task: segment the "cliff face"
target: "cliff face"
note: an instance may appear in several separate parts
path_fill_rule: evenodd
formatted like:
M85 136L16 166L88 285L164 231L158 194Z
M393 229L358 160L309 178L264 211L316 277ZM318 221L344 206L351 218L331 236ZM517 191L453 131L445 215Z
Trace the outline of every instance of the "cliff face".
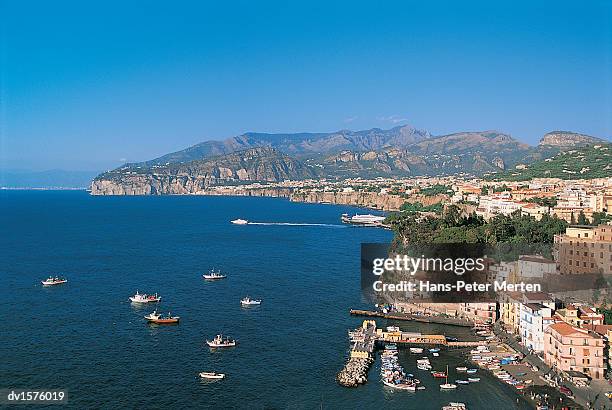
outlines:
M539 145L544 146L551 146L563 148L581 147L600 143L604 143L608 142L598 138L583 134L566 131L554 131L544 135L542 139L540 140Z
M325 203L349 205L378 209L388 211L398 211L405 202L419 202L426 206L434 204L443 201L448 200L448 196L444 195L425 197L427 196L414 196L408 199L395 195L382 195L372 192L352 192L348 193L340 192L310 192L306 193L295 193L290 196L291 200L296 202Z
M298 161L267 147L259 147L244 151L221 156L207 160L201 160L184 163L174 163L163 165L146 166L140 165L130 165L104 173L95 178L91 186L92 195L153 195L176 194L198 194L209 186L238 184L258 181L277 182L287 179L297 180L317 177L316 171Z

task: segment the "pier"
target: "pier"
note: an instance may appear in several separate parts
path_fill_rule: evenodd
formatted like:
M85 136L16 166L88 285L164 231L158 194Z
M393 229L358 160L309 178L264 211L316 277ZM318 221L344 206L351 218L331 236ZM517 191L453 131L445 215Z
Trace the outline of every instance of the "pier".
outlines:
M449 317L433 316L426 316L395 312L391 313L385 313L378 311L374 311L354 309L350 309L349 314L356 316L377 317L381 318L404 321L412 321L424 323L431 323L467 327L472 327L473 323L466 319Z
M362 326L348 333L351 344L349 358L343 369L337 374L336 379L339 384L346 387L354 387L367 382L367 373L375 357L376 344L392 343L401 346L422 346L456 348L465 348L486 345L488 341L448 341L444 335L427 335L411 332L402 332L398 328L386 330L378 328L374 320L364 320Z

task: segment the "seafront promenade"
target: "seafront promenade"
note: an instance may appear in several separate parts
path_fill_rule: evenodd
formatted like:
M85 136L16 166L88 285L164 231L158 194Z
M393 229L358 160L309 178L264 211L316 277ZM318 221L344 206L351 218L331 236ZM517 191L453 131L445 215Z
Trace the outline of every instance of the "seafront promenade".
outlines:
M377 311L354 309L350 309L350 314L356 316L376 317L379 318L406 321L412 321L424 323L432 323L456 326L469 327L473 327L473 322L467 319L458 317L428 316L409 313L397 312L391 312L387 313L376 310Z

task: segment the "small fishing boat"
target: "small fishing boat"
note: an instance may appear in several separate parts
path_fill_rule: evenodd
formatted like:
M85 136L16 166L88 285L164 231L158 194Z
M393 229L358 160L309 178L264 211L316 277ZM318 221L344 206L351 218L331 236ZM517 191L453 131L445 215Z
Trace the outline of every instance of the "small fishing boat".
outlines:
M212 341L206 340L206 343L209 347L214 348L221 348L232 347L236 346L236 342L234 339L227 337L223 337L223 335L219 334L215 336L215 337Z
M216 280L225 279L227 276L218 271L211 270L209 273L205 274L203 274L203 278L207 280Z
M464 372L468 370L467 367L456 367L456 370L460 372Z
M233 224L240 225L244 225L248 224L248 220L240 219L241 218L230 221Z
M137 291L135 295L129 297L129 300L134 303L155 303L160 301L161 297L156 293L154 295L142 294L141 294Z
M435 352L431 354L435 357L439 357L439 353Z
M149 323L158 324L179 324L180 316L173 316L169 313L165 316L161 314L158 314L156 310L144 317Z
M427 371L432 369L431 365L423 364L417 364L417 369Z
M445 372L435 371L431 373L434 378L446 378L447 376L447 374Z
M247 296L240 301L240 302L242 306L253 306L260 305L262 301L260 300L251 299L249 296Z
M423 353L423 348L418 348L412 347L409 349L410 353L420 354Z
M41 281L41 282L43 286L50 286L63 284L67 283L67 279L65 278L61 278L57 276L53 277L54 276L50 276L45 280Z
M455 383L458 384L465 384L463 385L469 384L469 380L456 380Z
M440 349L438 348L433 348L429 349L430 354L431 353L435 353L440 352Z
M471 382L479 382L480 380L480 378L468 378L468 381Z
M469 374L473 374L477 373L477 370L479 369L471 368L473 369L468 369L465 371Z
M208 379L217 380L225 378L225 374L221 373L211 372L200 372L199 375L201 378Z

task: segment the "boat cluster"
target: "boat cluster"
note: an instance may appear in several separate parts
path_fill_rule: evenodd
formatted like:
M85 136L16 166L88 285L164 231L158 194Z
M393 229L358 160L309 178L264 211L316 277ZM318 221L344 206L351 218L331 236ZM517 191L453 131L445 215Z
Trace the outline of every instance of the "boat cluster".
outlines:
M532 380L518 380L501 368L501 365L507 365L517 360L516 356L512 355L500 359L485 346L478 346L477 349L471 351L471 360L479 366L492 372L495 377L508 384L513 386L519 390L525 389L525 385L532 383Z
M413 391L426 389L424 386L419 386L420 381L411 374L406 374L404 370L399 363L397 346L392 344L386 346L381 355L382 364L381 365L381 378L384 385L395 389Z

